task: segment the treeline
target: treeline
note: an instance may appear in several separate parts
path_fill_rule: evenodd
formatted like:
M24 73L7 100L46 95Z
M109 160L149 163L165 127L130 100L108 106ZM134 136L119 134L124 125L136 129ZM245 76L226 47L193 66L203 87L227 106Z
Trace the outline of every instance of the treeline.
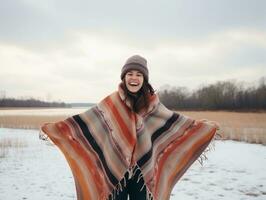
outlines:
M266 78L262 77L258 82L257 86L251 86L247 87L243 84L232 81L219 81L214 84L207 85L200 88L192 92L191 92L185 87L174 87L169 89L165 89L159 92L160 99L165 106L171 109L186 110L230 110L243 111L262 110L266 110Z
M6 98L1 98L0 101L0 107L72 107L70 106L72 105L61 102L47 102L39 100L32 98L24 100L24 99Z

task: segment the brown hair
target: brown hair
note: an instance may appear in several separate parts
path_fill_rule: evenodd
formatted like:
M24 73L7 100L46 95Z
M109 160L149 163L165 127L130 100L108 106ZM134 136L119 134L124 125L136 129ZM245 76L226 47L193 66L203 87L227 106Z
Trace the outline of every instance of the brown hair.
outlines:
M122 88L125 92L125 96L127 100L128 98L132 106L132 110L137 113L138 112L143 108L148 109L149 103L149 96L152 96L154 93L155 92L153 88L149 82L144 78L143 84L139 91L137 93L133 93L128 90L126 86L125 79L124 77L123 80Z

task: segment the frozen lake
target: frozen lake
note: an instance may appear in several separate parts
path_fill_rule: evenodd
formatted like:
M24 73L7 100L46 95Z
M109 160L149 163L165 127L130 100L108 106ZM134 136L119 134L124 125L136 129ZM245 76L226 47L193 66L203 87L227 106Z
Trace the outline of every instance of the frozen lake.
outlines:
M30 108L24 108L4 109L0 109L0 116L45 116L62 115L72 115L84 112L85 111L91 107L75 107L73 108Z
M7 200L72 200L76 199L74 181L69 167L62 154L57 147L38 139L38 130L29 130L0 128L0 199ZM171 200L220 200L218 199L229 200L266 200L266 147L261 145L243 143L231 141L216 141L215 150L208 153L208 158L203 167L196 161L176 185L172 192Z

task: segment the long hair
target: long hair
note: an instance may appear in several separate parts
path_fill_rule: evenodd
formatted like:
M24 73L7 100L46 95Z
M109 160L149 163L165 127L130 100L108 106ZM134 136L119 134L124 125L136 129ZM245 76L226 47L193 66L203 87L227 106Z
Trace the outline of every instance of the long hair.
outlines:
M154 94L155 92L153 88L149 82L144 78L143 84L141 88L137 93L133 93L128 90L126 86L125 79L124 77L122 83L122 88L125 92L125 96L127 100L128 98L130 102L132 107L132 110L137 113L138 112L142 109L148 109L149 103L149 96L155 95Z

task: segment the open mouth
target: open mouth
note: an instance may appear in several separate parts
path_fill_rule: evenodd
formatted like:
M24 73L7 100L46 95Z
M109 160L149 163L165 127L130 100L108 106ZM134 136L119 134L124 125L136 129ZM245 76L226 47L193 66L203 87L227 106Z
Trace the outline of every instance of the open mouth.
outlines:
M130 82L129 85L132 86L138 86L139 84L134 82Z

